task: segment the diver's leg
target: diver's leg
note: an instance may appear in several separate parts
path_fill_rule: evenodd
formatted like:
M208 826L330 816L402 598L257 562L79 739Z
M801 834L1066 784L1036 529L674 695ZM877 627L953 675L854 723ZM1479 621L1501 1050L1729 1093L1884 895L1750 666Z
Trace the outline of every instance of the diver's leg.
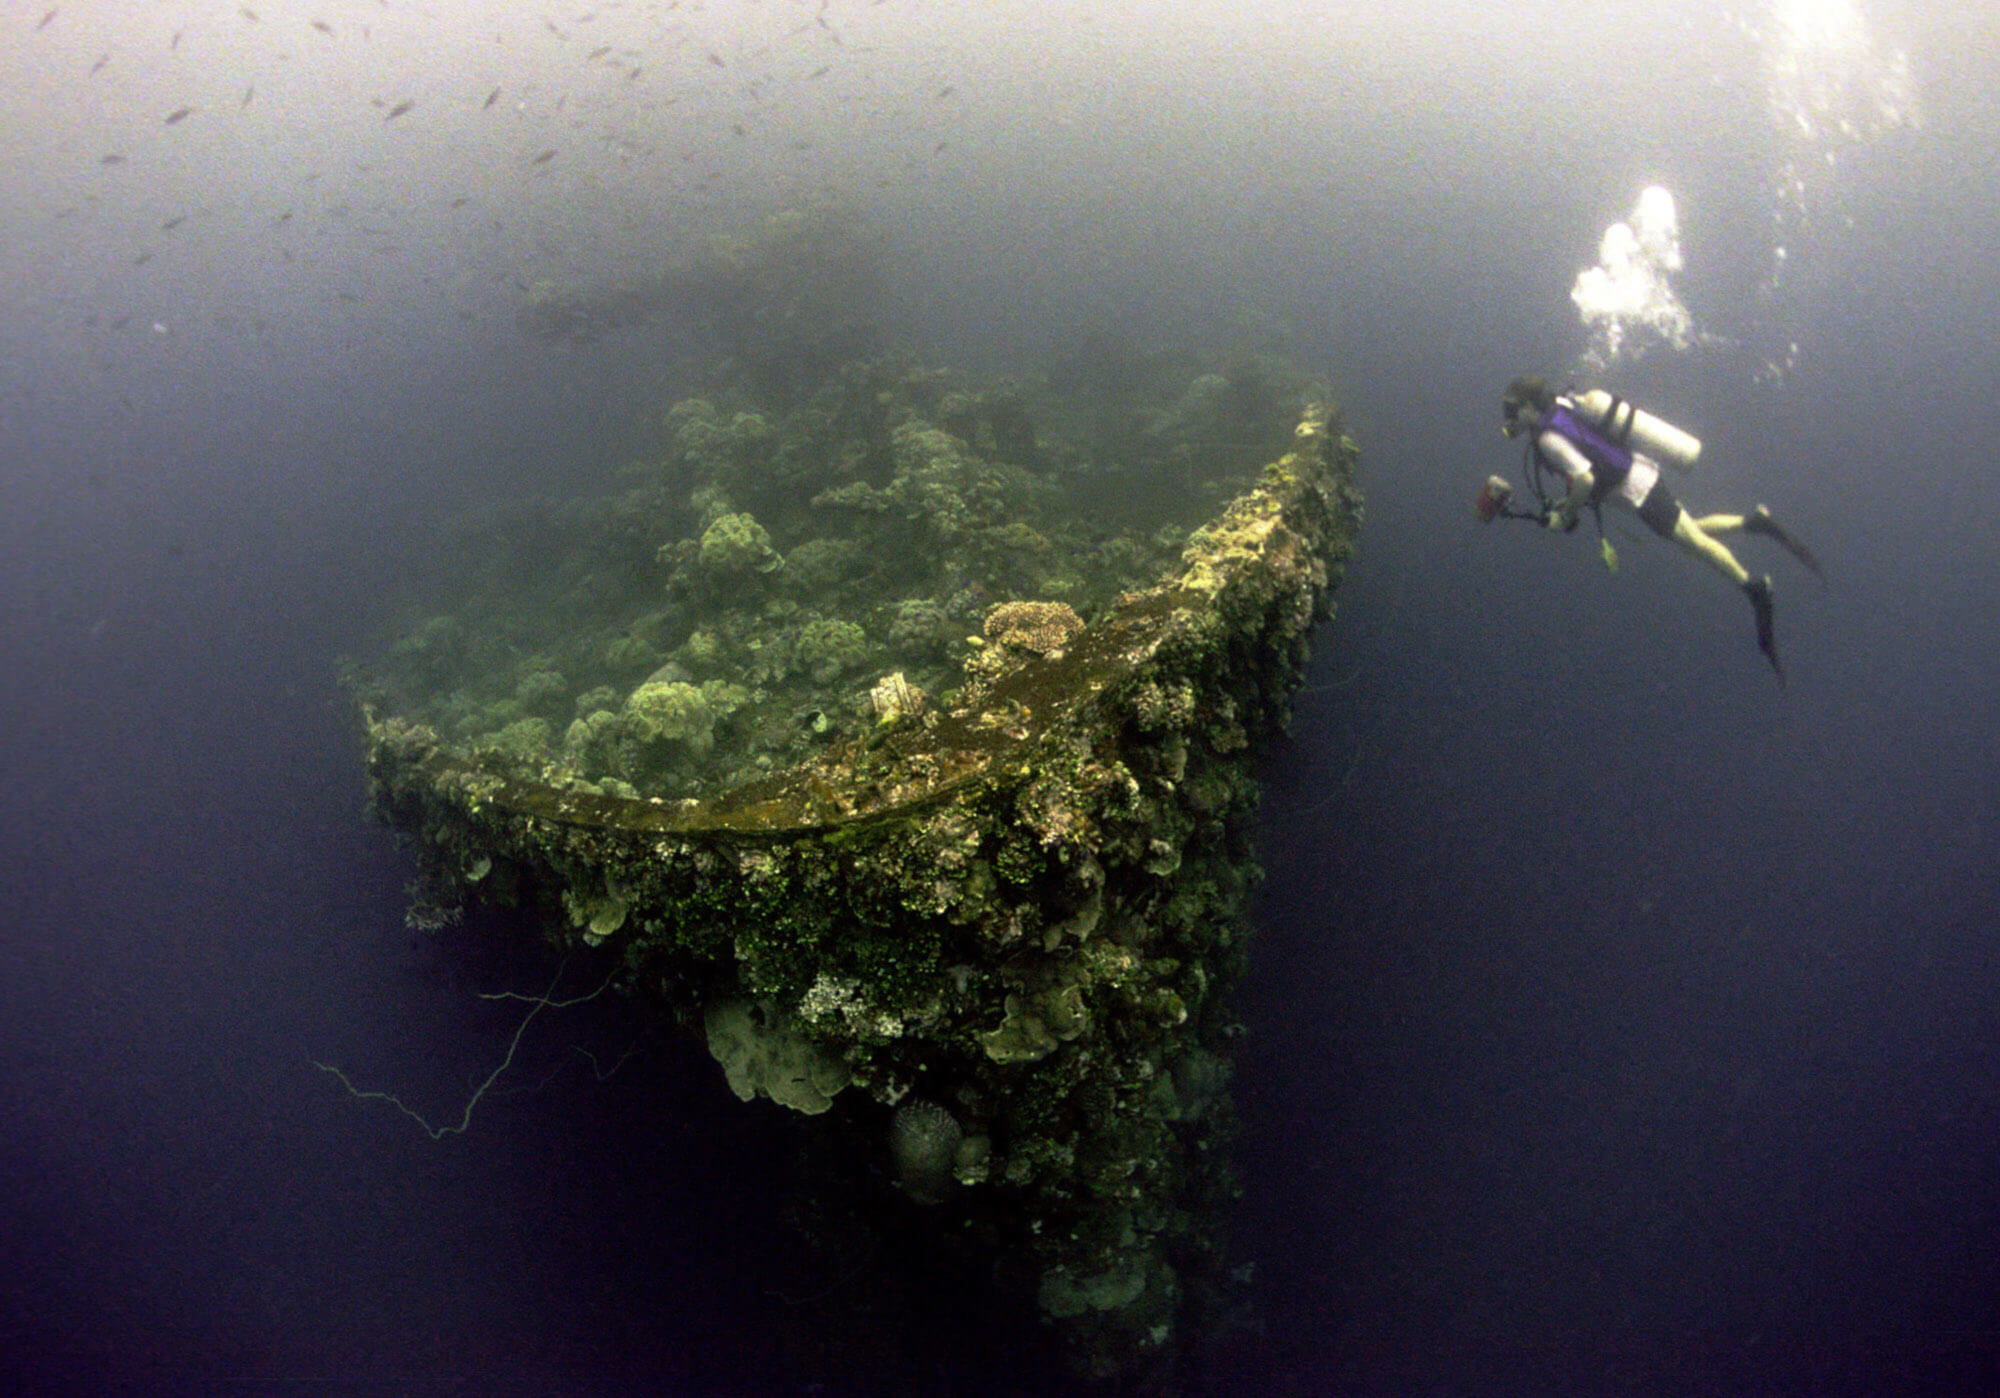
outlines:
M1654 486L1638 508L1641 520L1688 552L1702 558L1739 588L1752 603L1758 648L1769 660L1782 686L1785 676L1776 651L1773 618L1773 588L1769 574L1753 579L1728 548L1711 536L1706 527L1713 520L1718 528L1744 527L1744 516L1710 516L1698 521L1660 484Z
M1740 588L1748 582L1749 574L1729 549L1706 532L1706 520L1698 522L1683 507L1676 516L1670 538L1689 553L1703 559Z
M1712 516L1698 522L1682 508L1676 518L1671 538L1684 549L1703 558L1737 586L1752 603L1758 647L1768 660L1782 685L1784 673L1775 648L1773 588L1769 574L1752 578L1729 549L1711 536L1705 527ZM1740 520L1741 516L1724 516L1730 519Z
M1702 516L1692 522L1706 534L1740 531L1771 538L1793 555L1801 564L1817 575L1821 572L1818 560L1810 550L1775 521L1767 507L1760 504L1747 514L1717 514Z

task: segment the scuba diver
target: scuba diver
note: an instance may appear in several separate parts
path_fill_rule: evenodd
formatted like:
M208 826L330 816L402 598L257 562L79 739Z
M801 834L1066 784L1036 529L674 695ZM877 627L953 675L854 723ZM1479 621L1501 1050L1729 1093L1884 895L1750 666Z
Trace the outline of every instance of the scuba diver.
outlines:
M1710 564L1745 593L1753 608L1758 646L1783 684L1785 676L1774 644L1772 580L1768 574L1753 578L1716 534L1738 531L1771 538L1817 576L1821 569L1813 553L1778 524L1761 503L1747 514L1690 515L1661 480L1660 462L1691 468L1700 452L1700 440L1601 389L1555 395L1540 377L1523 376L1510 383L1502 398L1503 432L1508 438L1527 436L1525 474L1540 503L1536 510L1514 508L1510 482L1497 475L1489 477L1474 506L1483 523L1500 517L1531 520L1566 533L1574 530L1587 507L1596 518L1605 563L1615 569L1617 556L1603 533L1602 507L1606 502L1631 508L1650 529ZM1558 496L1546 488L1550 476L1559 477L1564 487Z

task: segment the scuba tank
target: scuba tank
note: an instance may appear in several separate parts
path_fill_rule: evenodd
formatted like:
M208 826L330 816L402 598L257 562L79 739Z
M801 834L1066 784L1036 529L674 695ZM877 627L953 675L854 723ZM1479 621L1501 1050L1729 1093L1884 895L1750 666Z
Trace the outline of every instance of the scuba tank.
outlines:
M1576 412L1614 443L1681 470L1691 470L1700 455L1702 444L1698 438L1602 389L1592 389L1570 397Z

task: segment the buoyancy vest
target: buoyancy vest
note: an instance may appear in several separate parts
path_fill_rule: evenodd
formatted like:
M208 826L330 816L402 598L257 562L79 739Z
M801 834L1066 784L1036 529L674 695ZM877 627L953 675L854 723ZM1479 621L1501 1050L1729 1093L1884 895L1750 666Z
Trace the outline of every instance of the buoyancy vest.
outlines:
M1591 463L1593 479L1590 503L1597 504L1621 485L1631 470L1633 455L1630 449L1611 441L1600 430L1577 415L1565 400L1558 399L1555 407L1543 416L1534 434L1532 449L1536 465L1542 469L1555 470L1542 451L1538 441L1543 432L1553 432L1565 439Z

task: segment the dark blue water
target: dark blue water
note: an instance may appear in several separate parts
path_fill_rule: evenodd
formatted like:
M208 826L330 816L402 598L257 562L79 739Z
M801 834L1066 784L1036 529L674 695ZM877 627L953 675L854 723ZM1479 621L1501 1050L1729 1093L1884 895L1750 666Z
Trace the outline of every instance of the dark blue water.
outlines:
M1573 539L1559 575L1526 554L1550 541L1480 538L1469 555L1377 485L1369 550L1325 645L1319 676L1340 687L1298 721L1295 753L1268 790L1266 934L1247 997L1265 1024L1245 1051L1245 1241L1262 1239L1273 1316L1235 1374L1272 1392L1983 1392L1995 1379L2000 1209L2000 1020L1993 938L2000 885L2000 739L1990 611L1966 580L1989 571L1990 501L1889 515L1900 482L1924 478L1941 439L1985 430L1991 408L1950 390L1958 369L1944 355L1911 378L1935 386L1944 436L1905 440L1879 419L1835 413L1772 435L1807 457L1860 460L1847 487L1793 505L1832 545L1825 588L1780 571L1780 633L1794 679L1782 694L1759 671L1745 607L1692 568L1629 544L1615 580ZM1375 481L1451 447L1413 432L1374 458Z
M1713 63L1714 98L1660 111L1608 100L1590 145L1515 142L1511 85L1446 100L1391 70L1298 93L1284 83L1205 124L1124 67L1098 73L1194 148L1155 146L1113 186L1000 168L935 197L901 145L845 151L842 170L891 169L863 209L897 245L906 331L941 362L1014 363L1089 322L1163 339L1272 307L1339 390L1366 455L1365 538L1266 792L1261 929L1242 1003L1239 1247L1258 1320L1193 1367L1196 1388L1236 1393L1973 1393L2000 1388L2000 651L1994 245L1991 78L1979 31L1912 51L1930 121L1842 156L1858 169L1792 298L1757 302L1771 241L1738 30L1691 19L1671 33L1681 62ZM19 1392L689 1393L1033 1390L1048 1378L967 1277L943 1294L843 1295L797 1253L792 1121L736 1103L700 1046L602 1000L543 1018L463 1136L433 1141L393 1111L348 1099L315 1059L449 1121L507 1049L517 1012L481 993L544 990L555 973L522 925L488 917L424 938L402 926L409 861L362 813L358 742L336 667L426 581L438 521L479 499L587 486L631 447L667 373L640 338L552 348L521 339L503 277L445 296L459 250L441 237L394 255L398 292L335 300L323 267L258 262L265 329L217 322L165 261L134 269L104 210L28 176L16 220L89 230L10 255L0 466L0 1386ZM1517 372L1563 373L1584 342L1566 291L1602 229L1653 178L1682 194L1690 260L1681 290L1721 339L1619 366L1619 386L1702 432L1709 454L1675 489L1699 512L1767 501L1827 562L1823 585L1751 539L1742 554L1776 576L1786 689L1762 665L1742 599L1641 531L1617 532L1618 574L1597 562L1595 539L1471 521L1479 478L1518 465L1496 430L1498 391ZM942 42L957 14L913 7L878 22L972 92L982 68ZM764 188L719 166L700 198L757 209ZM1755 369L1773 333L1803 337L1798 369L1775 383ZM271 210L301 202L304 156L269 173ZM19 64L42 6L0 40ZM64 281L105 240L102 283ZM978 151L971 120L940 137Z

